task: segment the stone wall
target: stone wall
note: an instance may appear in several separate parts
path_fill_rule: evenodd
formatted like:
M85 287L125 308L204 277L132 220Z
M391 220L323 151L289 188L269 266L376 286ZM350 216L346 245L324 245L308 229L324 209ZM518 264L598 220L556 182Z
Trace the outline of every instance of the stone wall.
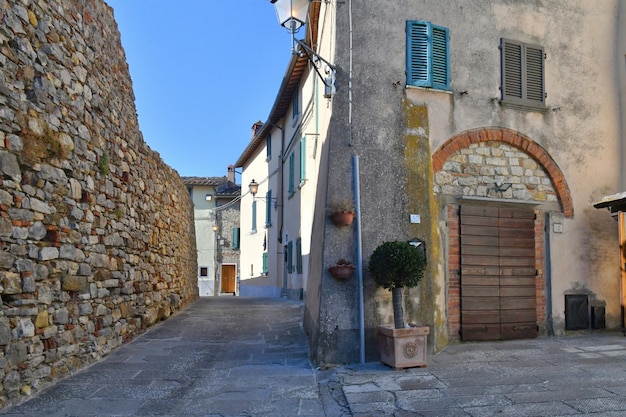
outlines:
M111 8L101 0L0 0L0 291L2 302L0 317L0 406L10 405L93 362L198 297L192 203L178 175L146 145L139 130L130 75Z

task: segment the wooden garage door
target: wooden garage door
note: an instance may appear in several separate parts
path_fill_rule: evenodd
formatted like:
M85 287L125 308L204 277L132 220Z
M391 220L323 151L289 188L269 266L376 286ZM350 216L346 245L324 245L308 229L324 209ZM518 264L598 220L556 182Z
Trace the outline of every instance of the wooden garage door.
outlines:
M533 210L529 209L486 207L466 205L461 207L461 337L463 341L529 338L537 336L536 310L534 221L535 215Z

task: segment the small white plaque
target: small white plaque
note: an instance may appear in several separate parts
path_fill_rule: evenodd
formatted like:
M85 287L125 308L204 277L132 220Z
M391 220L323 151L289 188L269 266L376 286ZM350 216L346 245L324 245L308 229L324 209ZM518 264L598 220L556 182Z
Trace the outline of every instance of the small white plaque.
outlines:
M554 233L563 233L563 224L559 223L554 223L553 225L553 229Z
M419 224L421 222L421 218L419 214L411 214L410 217L410 222L412 223Z

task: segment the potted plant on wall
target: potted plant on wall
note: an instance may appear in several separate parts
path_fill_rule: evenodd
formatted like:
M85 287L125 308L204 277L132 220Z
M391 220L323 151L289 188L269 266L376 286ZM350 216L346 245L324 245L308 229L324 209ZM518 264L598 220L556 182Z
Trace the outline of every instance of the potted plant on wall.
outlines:
M351 224L354 218L355 214L355 202L351 199L340 199L334 200L330 203L328 210L331 221L337 226L346 226Z
M384 243L377 247L370 257L369 270L372 274L377 286L391 290L393 307L394 326L379 326L379 349L382 362L394 368L399 369L418 366L426 366L426 338L430 329L426 326L405 327L404 322L402 294L403 288L409 288L416 287L422 280L426 266L425 252L420 248L403 241L391 241Z
M330 266L328 269L332 276L340 280L345 280L350 278L355 270L355 266L351 264L351 262L345 259L340 258L335 265Z

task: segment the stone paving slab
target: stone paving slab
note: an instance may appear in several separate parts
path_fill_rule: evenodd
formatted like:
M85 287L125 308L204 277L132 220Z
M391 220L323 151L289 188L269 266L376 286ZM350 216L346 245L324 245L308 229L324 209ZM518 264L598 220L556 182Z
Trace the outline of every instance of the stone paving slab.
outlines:
M381 364L347 365L335 369L338 381L342 388L351 413L355 417L378 416L451 416L485 417L500 416L514 417L549 416L592 416L613 417L626 415L626 362L622 359L626 354L626 338L620 333L596 332L567 337L495 342L465 343L449 346L440 353L429 357L427 368L415 368L396 371Z

